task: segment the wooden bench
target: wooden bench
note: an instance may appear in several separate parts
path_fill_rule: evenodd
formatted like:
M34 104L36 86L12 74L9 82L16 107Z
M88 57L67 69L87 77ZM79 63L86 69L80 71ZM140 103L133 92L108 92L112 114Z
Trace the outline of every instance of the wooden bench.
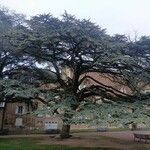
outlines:
M149 139L150 141L150 134L144 134L134 133L134 141L135 141L141 142L143 139L146 144Z
M99 132L107 132L108 130L108 128L97 128L96 131Z

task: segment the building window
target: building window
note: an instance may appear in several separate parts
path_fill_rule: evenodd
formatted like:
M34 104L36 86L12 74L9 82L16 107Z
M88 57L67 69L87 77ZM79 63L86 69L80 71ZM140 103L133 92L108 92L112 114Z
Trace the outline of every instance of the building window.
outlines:
M23 112L23 106L18 106L18 114L22 114Z
M5 102L0 102L0 108L3 108L5 106Z
M22 106L17 106L16 110L16 114L24 114L24 107Z

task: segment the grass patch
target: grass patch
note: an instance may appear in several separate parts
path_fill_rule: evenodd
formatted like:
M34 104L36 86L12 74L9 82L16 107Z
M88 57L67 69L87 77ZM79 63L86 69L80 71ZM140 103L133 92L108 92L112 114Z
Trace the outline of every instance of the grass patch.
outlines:
M37 144L43 139L39 138L12 138L14 139L6 138L0 138L0 150L115 150L117 149L107 148L89 148L85 147L87 148L77 147L70 147L59 145L49 145Z
M87 129L73 129L72 128L71 133L79 133L82 132L80 133L85 132L97 132L95 127L95 129L89 129L91 128ZM127 128L108 128L108 131L105 132L114 132L127 131L133 131L131 129ZM134 131L149 131L150 129L150 128L138 128L138 129Z
M96 129L97 128L93 129L73 129L72 128L71 133L76 133L89 132L97 132ZM108 128L108 131L105 132L115 132L126 131L130 131L130 129L126 128Z

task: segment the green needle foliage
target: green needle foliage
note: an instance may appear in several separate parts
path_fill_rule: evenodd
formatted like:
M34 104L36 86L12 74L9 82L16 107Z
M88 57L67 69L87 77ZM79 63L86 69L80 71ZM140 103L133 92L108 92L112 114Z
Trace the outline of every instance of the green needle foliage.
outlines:
M149 119L149 105L150 95L149 91L150 79L150 37L142 37L136 41L130 41L125 35L117 35L111 36L106 33L106 31L90 21L85 19L79 19L65 12L61 18L56 18L49 14L38 15L32 17L21 24L15 24L11 25L11 33L5 41L10 42L9 49L5 47L1 50L8 52L5 54L1 53L0 63L1 67L4 61L2 61L4 57L9 60L9 65L4 63L2 71L2 80L1 84L5 86L5 90L2 90L5 95L13 95L27 99L32 101L35 98L41 101L45 104L45 107L37 113L45 113L61 117L64 123L62 130L61 137L65 138L69 137L70 125L78 122L91 123L93 121L105 124L139 122L147 123ZM16 87L12 85L14 77L17 80ZM9 80L5 80L6 76ZM103 83L102 79L106 79ZM110 82L106 82L108 78ZM121 89L125 87L125 91ZM11 82L6 84L6 81Z

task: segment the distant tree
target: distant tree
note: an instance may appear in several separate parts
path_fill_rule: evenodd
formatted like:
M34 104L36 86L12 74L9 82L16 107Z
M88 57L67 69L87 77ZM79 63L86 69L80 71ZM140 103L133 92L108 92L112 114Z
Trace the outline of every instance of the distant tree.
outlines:
M26 56L22 55L18 49L18 45L21 41L20 35L26 35L24 34L20 34L24 32L23 31L24 27L22 26L23 20L20 15L14 14L12 14L8 11L1 9L0 10L0 99L2 115L1 126L0 126L2 131L3 129L4 121L6 106L7 108L7 103L11 102L15 102L17 100L19 101L22 96L22 100L30 101L29 100L31 97L31 93L28 95L25 94L29 93L28 89L30 87L20 82L24 80L25 76L23 76L23 71L28 67L32 65L31 60L28 56L28 59ZM22 78L18 78L19 74L23 77ZM16 81L15 79L19 80L21 81ZM24 92L26 91L27 93Z
M75 17L65 13L61 19L55 18L49 14L36 16L32 17L28 22L28 26L27 28L29 35L19 47L25 52L25 55L32 57L38 65L34 71L37 71L39 86L43 85L50 85L53 83L58 87L48 88L41 88L39 93L36 98L41 99L47 104L46 113L59 114L63 121L63 125L61 133L61 138L66 138L70 137L70 126L73 122L74 118L79 111L86 113L97 111L103 119L109 118L108 116L110 113L111 117L118 118L121 113L124 112L125 104L136 106L135 103L142 104L141 107L143 107L144 99L150 96L142 93L139 89L139 85L134 83L133 79L138 78L138 82L144 83L150 80L144 75L149 75L149 65L144 64L147 56L149 57L149 50L143 53L144 59L141 60L142 57L136 53L136 49L135 47L139 43L130 43L125 36L119 35L112 37L106 34L105 31L98 26L88 20L83 19L83 20L76 19ZM109 75L118 82L129 87L131 93L126 93L115 88L110 85L105 85L99 81L93 76L88 75L93 72L102 75ZM81 86L86 79L90 79L94 84L80 88ZM101 99L102 103L98 104L96 99L92 96L96 96ZM34 73L34 78L37 76ZM84 117L80 120L86 119ZM114 108L113 110L109 108Z

